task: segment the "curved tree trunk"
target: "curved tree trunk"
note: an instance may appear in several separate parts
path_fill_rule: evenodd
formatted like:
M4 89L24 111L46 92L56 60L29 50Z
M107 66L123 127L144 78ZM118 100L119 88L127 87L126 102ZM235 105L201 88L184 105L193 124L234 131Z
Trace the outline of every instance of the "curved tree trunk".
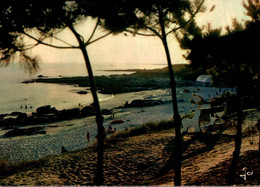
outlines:
M159 20L162 32L162 36L161 40L162 40L165 51L166 54L168 67L170 80L170 85L172 94L172 98L174 115L173 114L175 133L175 149L174 151L175 157L174 161L175 165L175 173L174 182L175 186L180 186L181 184L181 170L182 154L181 145L182 141L181 132L181 118L179 114L177 100L176 88L176 84L170 56L170 54L167 42L167 38L164 25L164 21L162 15L163 14L159 14Z
M98 130L98 137L97 156L97 171L95 181L94 180L95 185L103 185L104 180L103 171L103 158L104 138L104 134L103 123L104 119L101 112L97 92L96 86L91 65L86 48L84 43L81 39L81 37L72 26L69 26L69 27L77 39L78 43L79 43L80 49L84 57L85 62L89 77L90 85L94 103L94 107L96 114L96 119Z

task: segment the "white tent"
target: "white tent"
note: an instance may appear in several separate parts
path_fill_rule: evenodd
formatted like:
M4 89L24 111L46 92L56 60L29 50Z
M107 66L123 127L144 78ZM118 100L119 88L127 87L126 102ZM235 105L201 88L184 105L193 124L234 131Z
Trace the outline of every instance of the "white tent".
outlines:
M206 85L207 86L211 85L212 83L212 76L210 75L202 75L198 76L199 77L195 80L198 82Z

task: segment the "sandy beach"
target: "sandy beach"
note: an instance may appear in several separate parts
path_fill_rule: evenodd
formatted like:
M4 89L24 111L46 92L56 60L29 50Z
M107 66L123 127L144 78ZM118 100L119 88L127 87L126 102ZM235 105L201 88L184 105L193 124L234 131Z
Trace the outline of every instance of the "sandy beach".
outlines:
M47 133L43 135L21 136L10 138L0 138L0 151L2 152L1 157L12 163L18 163L16 162L35 160L51 155L59 155L61 152L61 147L64 146L69 151L85 148L95 142L95 137L97 134L97 129L95 121L95 117L88 117L86 118L69 120L45 124ZM111 122L114 120L124 120L124 123L116 124L112 125L112 127L119 131L136 127L148 122L157 122L161 120L167 120L172 119L173 113L171 100L171 96L168 89L161 89L157 90L153 90L120 94L115 95L108 99L101 101L101 107L107 109L112 109L119 106L123 106L126 101L131 101L135 99L153 99L162 100L164 104L150 107L114 109L115 115L113 119L111 119L111 115L104 116L104 127L107 129ZM191 104L190 100L192 97L192 93L197 92L198 87L186 87L182 88L178 88L177 90L179 110L182 115L187 114L196 109L198 105ZM219 90L218 88L210 87L200 87L199 92L205 99L209 99L209 94L213 98ZM88 142L86 136L88 131L90 134L90 142ZM5 131L1 131L2 135ZM206 108L208 105L204 105Z
M167 146L171 144L174 138L173 128L157 132L153 132L126 138L120 139L113 143L106 140L104 156L105 162L104 169L105 185L137 185L174 186L173 182L174 174L173 165L170 159L171 150ZM202 133L189 133L184 135L184 143L182 171L182 185L226 185L226 178L231 159L232 153L234 149L234 127L230 127L220 134ZM95 146L90 148L61 154L58 156L50 156L33 163L23 164L15 169L15 173L9 176L0 178L0 185L57 185L61 186L66 185L93 185L93 181L95 176L96 162L96 155ZM241 152L241 156L237 171L236 180L236 185L259 185L259 166L257 160L258 138L258 133L254 135L247 135L243 136ZM247 128L253 125L260 116L259 111L253 110L245 111L246 117L243 127ZM243 173L243 167L247 167L248 171L253 171L253 175L245 180L239 176ZM243 133L246 132L244 128Z

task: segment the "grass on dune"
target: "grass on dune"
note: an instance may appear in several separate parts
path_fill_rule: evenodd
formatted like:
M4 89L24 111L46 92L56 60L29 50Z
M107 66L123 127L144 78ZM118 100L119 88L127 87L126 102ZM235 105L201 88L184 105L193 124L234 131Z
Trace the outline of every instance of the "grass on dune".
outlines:
M109 143L113 144L125 138L127 138L144 134L147 134L157 132L159 131L173 128L173 120L161 120L163 121L156 122L152 122L146 123L138 127L132 128L128 130L121 131L117 133L112 135L108 138L106 140L107 143Z

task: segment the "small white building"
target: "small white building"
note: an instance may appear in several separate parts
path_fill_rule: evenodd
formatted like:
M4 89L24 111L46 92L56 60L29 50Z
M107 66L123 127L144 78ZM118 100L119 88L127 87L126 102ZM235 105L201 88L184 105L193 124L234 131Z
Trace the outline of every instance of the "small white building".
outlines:
M201 75L197 77L196 82L197 82L202 85L207 86L213 85L212 84L213 80L211 75Z

